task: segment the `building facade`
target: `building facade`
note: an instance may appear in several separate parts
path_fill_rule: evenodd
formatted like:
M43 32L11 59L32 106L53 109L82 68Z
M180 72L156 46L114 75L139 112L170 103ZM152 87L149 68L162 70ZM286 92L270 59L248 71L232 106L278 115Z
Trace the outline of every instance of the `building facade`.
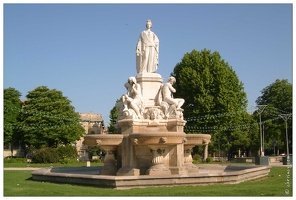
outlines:
M95 114L91 112L89 113L79 113L80 115L81 123L85 130L85 134L107 134L107 132L105 129L103 121L101 114ZM87 160L89 159L88 150L88 146L83 144L84 138L85 137L81 137L76 143L76 148L81 160Z

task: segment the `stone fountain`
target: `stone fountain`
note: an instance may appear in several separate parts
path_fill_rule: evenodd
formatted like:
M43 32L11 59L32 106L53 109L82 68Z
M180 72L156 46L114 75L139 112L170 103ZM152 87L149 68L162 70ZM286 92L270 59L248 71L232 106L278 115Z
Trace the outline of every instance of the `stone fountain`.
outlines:
M193 164L191 154L193 146L204 146L204 158L207 157L208 144L210 143L211 135L207 134L188 134L184 133L184 127L186 122L183 118L183 111L182 106L186 100L179 98L173 98L173 95L176 91L173 86L176 81L175 77L171 77L164 83L160 74L156 73L158 67L159 49L159 38L151 31L152 23L149 19L146 24L147 29L140 34L136 49L136 63L137 77L130 76L124 86L127 91L122 97L122 102L116 103L119 113L117 125L118 134L109 134L105 135L95 134L85 135L84 140L84 144L90 146L101 146L106 152L103 167L71 168L71 170L64 169L42 169L32 173L34 181L35 180L72 183L93 185L105 187L122 188L154 186L159 185L183 185L213 183L238 182L267 175L270 169L266 166L251 166L236 168L237 167L222 166L201 168Z
M206 151L211 137L209 134L185 134L183 130L186 122L183 118L183 110L178 102L184 103L184 99L171 99L174 104L170 104L170 101L164 97L168 92L170 97L172 97L173 85L175 78L171 77L164 85L160 74L148 72L140 72L137 77L130 77L125 85L127 88L127 94L122 96L124 101L117 104L119 112L119 117L117 123L117 127L119 134L99 135L86 135L84 138L84 144L91 146L101 146L106 152L106 156L104 161L105 165L101 170L100 174L104 175L129 176L152 175L170 175L174 174L185 175L189 173L198 172L198 168L192 164L191 152L193 147L198 145L205 146ZM131 106L133 101L137 102L135 107ZM203 155L207 158L207 152ZM115 153L117 159L115 162Z

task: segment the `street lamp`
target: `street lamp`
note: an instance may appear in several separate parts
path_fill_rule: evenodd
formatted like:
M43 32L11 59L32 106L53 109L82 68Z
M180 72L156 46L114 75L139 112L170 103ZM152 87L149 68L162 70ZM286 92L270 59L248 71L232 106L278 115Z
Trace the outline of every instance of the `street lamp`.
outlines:
M261 115L266 107L268 106L266 105L258 105L256 106L260 109L258 111L259 115L260 119L259 117L260 122L259 124L260 128L259 126L260 130L260 155L261 157L264 156L263 146L262 137L262 128Z
M220 136L219 134L218 141L218 151L219 163L221 161L220 156Z
M286 129L286 142L287 154L287 158L289 158L289 151L288 142L288 138L287 123L288 119L292 116L291 112L290 114L280 114L279 116L285 121Z

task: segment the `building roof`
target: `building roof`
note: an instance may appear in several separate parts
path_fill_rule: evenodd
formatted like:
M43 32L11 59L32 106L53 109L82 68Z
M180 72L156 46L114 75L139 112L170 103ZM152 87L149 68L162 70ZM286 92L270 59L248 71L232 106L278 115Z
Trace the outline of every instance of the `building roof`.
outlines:
M89 113L79 113L80 115L81 121L94 122L99 122L103 121L102 116L101 114L95 114L91 112Z

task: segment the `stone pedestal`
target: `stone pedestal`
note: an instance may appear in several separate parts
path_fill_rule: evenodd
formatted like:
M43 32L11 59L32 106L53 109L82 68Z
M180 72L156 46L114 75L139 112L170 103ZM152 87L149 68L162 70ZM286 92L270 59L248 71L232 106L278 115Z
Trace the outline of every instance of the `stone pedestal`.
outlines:
M269 158L265 156L260 156L262 157L259 156L257 157L255 157L255 165L269 165Z
M136 78L137 82L140 84L142 92L142 96L145 102L145 106L148 107L154 106L156 103L158 95L157 95L160 89L161 84L162 86L163 79L160 74L154 73L139 73Z
M283 164L284 165L292 165L292 156L286 156L285 157L284 156L282 160Z

